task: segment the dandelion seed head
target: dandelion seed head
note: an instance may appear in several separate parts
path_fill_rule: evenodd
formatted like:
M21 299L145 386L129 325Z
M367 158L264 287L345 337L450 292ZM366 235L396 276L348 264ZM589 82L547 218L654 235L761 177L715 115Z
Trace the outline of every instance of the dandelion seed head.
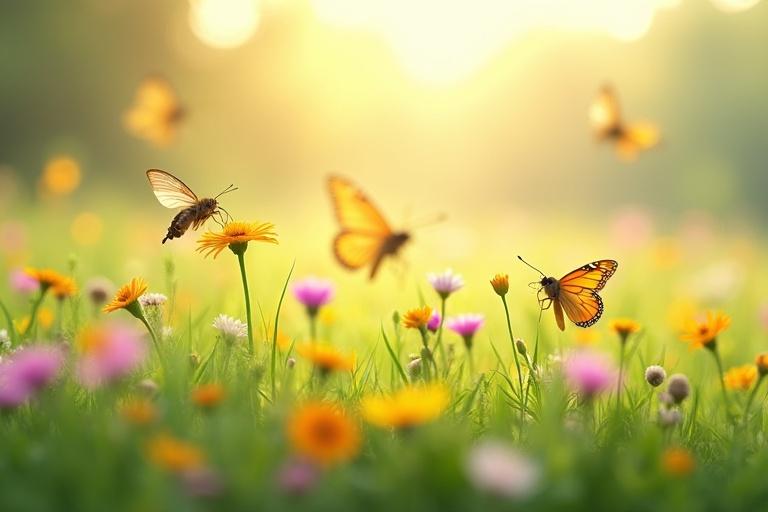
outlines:
M685 400L690 394L690 384L688 378L682 374L674 374L669 379L668 384L667 393L672 399L674 403L678 404Z
M666 372L662 366L656 365L651 365L646 369L645 374L645 379L651 386L656 387L660 386L666 378Z
M167 297L160 293L146 293L138 298L141 305L146 308L151 308L160 307L164 305L167 301Z
M247 337L247 324L239 320L225 314L219 314L213 321L212 326L222 334L227 339L233 341L237 341Z

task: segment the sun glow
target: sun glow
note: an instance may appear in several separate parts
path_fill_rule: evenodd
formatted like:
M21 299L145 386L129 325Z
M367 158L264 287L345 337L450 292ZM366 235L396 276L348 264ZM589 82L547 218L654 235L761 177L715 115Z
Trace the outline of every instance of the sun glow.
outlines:
M258 26L260 16L257 0L190 0L190 9L189 16L191 29L200 40L207 45L216 48L234 48L240 46L249 40L254 34Z

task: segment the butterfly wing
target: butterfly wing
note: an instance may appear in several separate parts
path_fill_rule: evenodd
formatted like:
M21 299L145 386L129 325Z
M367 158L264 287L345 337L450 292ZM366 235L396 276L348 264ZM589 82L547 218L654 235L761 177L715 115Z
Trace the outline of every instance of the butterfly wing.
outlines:
M600 91L590 107L589 112L589 118L592 129L596 136L602 139L611 137L612 135L621 131L623 122L621 116L620 107L616 96L613 90L610 86L604 86Z
M341 227L341 231L334 240L334 253L340 264L349 269L358 269L368 264L377 265L384 255L384 250L393 233L389 225L379 211L365 195L362 191L343 178L332 176L329 180L329 188L333 203L336 217Z
M660 139L660 133L658 127L651 123L636 123L625 128L616 143L616 149L617 153L622 159L630 161L635 159L640 152L651 148L657 145Z
M567 274L559 280L559 292L557 298L564 312L573 323L580 327L588 327L595 324L601 316L604 309L603 302L598 293L604 286L617 269L618 263L613 260L600 260L585 265ZM562 331L565 326L561 326Z
M181 117L181 106L174 90L168 81L159 77L148 77L141 82L138 88L133 106L125 113L124 120L125 127L131 134L139 138L145 139L159 146L169 145L174 139L178 123Z
M154 193L161 205L167 208L185 208L195 205L198 201L196 194L185 184L179 179L167 172L156 169L149 169L146 174Z

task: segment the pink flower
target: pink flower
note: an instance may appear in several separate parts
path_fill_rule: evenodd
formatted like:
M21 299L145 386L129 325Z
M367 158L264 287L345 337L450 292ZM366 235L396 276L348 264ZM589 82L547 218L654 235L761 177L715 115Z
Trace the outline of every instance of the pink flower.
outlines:
M449 295L458 290L464 286L464 281L461 275L454 273L452 269L449 268L441 273L431 273L426 276L428 280L434 289L443 299L447 299Z
M466 467L469 479L477 489L499 496L512 499L524 499L536 491L541 480L541 469L537 463L525 455L503 442L494 440L486 440L473 447L468 455Z
M23 348L18 351L0 365L0 408L9 408L18 406L24 403L36 393L49 385L57 376L64 361L64 356L61 350L55 347L38 345Z
M315 485L319 478L319 472L317 468L308 462L300 460L288 460L280 469L277 476L277 482L282 491L287 494L296 495L303 495L310 491Z
M146 346L139 333L132 329L127 327L115 325L114 326L94 328L84 333L80 340L82 354L77 367L79 379L86 388L93 389L120 379L134 371L143 361L146 355Z
M21 269L15 269L10 273L9 278L10 287L18 293L27 294L33 293L39 289L38 281Z
M427 324L427 329L431 332L435 332L439 329L441 322L441 317L439 312L435 309L433 309L432 313L429 320Z
M564 369L566 380L572 389L585 397L590 398L617 384L617 372L612 363L602 354L586 351L579 351L571 354L564 363Z
M331 301L334 296L335 290L333 284L328 280L315 277L308 277L304 279L296 282L293 286L293 292L296 299L306 307L310 315L316 314L319 308Z
M464 339L467 348L471 348L472 344L472 340L476 332L481 328L484 323L484 316L480 314L464 314L449 318L445 322L446 326Z

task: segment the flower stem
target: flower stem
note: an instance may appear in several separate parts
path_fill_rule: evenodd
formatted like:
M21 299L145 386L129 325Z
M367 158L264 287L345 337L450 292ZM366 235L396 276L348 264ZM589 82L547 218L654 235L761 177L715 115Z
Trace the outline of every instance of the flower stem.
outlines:
M750 394L744 410L743 423L746 423L751 406L756 396L758 390L765 376L764 374L760 374L760 375L751 393Z
M621 339L620 357L619 368L617 391L617 413L620 412L622 404L621 399L623 384L624 363L625 359L626 339Z
M520 390L520 398L522 399L524 391L523 390L523 384L521 368L519 360L518 351L516 346L511 324L510 316L508 307L506 297L502 295L501 298L504 308L509 337L512 347L515 364L518 377L518 381ZM521 411L521 416L526 413L525 406Z
M444 347L443 348L442 342L443 328L445 320L446 304L446 298L441 298L441 312L440 321L438 329L437 336L436 346L439 352L442 363L446 372L448 367L448 363Z
M242 252L237 253L237 254L243 286L245 302L247 327L247 331L249 342L249 351L252 356L255 352L255 346L253 337L250 298L245 264L244 259L244 253Z
M38 311L41 305L46 293L46 289L41 288L40 293L38 297L33 304L30 314L30 321L25 331L22 335L24 338L28 338L30 334L34 336Z
M721 358L718 351L715 345L711 350L711 351L715 358L716 364L718 369L719 377L723 399L725 407L727 420L732 423L733 419L731 413L730 404L727 393L725 385L723 368Z
M317 315L316 313L314 314L310 314L309 317L310 335L310 339L313 341L317 341Z

